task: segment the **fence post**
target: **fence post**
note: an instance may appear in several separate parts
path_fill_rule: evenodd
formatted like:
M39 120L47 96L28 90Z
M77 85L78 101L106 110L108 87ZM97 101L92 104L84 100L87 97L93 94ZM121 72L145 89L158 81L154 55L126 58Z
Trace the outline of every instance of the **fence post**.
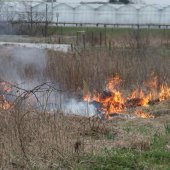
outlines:
M46 14L45 27L45 38L47 36L48 30L48 5L46 3L46 13L44 14Z
M92 30L92 46L94 46L94 34Z
M61 44L61 40L59 36L59 44Z
M109 50L111 50L111 41L109 41Z
M105 29L105 46L107 46L107 36L106 25L104 25Z
M100 48L102 45L102 32L100 32Z
M71 51L73 51L73 44L71 42Z
M32 8L33 8L32 5L30 11L31 9L30 13L31 12L30 16L31 14L31 36L33 33L33 12Z
M76 32L76 43L78 46L78 32Z
M85 39L86 41L85 37L85 33L83 33L83 46L85 50L86 44Z

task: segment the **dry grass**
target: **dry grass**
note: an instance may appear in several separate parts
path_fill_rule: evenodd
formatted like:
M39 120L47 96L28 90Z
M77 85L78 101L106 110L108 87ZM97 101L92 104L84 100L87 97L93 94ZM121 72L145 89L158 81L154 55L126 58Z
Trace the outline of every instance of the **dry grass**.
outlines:
M71 90L76 91L83 88L85 83L88 87L90 91L94 90L99 91L103 89L106 81L117 73L121 76L124 82L124 88L130 88L135 85L143 83L153 72L159 77L159 82L166 81L170 83L169 75L170 61L169 55L170 55L169 49L165 47L163 43L158 43L159 45L154 45L155 41L153 35L150 35L150 32L144 32L140 30L134 30L127 32L125 37L117 37L110 36L112 42L110 46L89 46L85 49L82 50L81 48L75 47L72 52L67 54L57 53L50 51L48 60L47 71L48 76L54 81L55 81L61 85L60 87L67 90ZM121 39L117 41L117 38ZM80 46L82 44L77 44Z
M88 118L83 117L71 116L65 116L59 112L54 115L50 113L37 112L33 111L26 111L15 109L14 110L1 112L0 115L0 144L1 142L0 148L1 152L0 167L3 169L32 169L36 168L41 169L70 168L74 168L75 164L79 161L81 155L92 153L91 146L88 150L85 140L90 139L90 146L93 140L90 138L99 138L105 134L107 130L103 123L98 120L93 121Z
M90 158L97 154L101 154L104 148L108 150L118 148L128 148L140 151L150 151L152 147L151 145L152 139L155 135L158 136L165 133L165 124L170 121L169 113L170 106L169 101L153 106L151 106L146 110L152 113L160 111L155 119L138 119L128 120L116 118L110 121L102 121L95 117L89 118L80 116L66 115L60 111L56 112L55 114L51 113L37 111L18 108L17 107L7 111L0 111L0 169L34 169L38 170L53 169L77 169L86 157ZM161 48L147 47L148 40L144 39L140 45L134 40L128 41L129 45L124 42L124 46L117 48L95 48L83 50L78 48L67 54L49 51L47 67L44 73L48 78L59 85L60 89L68 91L69 93L74 92L77 96L82 95L82 91L85 86L91 91L95 90L100 92L105 86L105 81L117 73L123 78L123 88L130 90L135 84L140 84L149 77L153 71L159 78L159 82L165 81L170 84L170 63L169 50L166 48ZM31 65L25 71L26 76L31 78L35 71ZM164 147L168 150L170 144L166 143ZM8 58L4 61L8 63ZM83 162L89 162L88 159Z
M90 90L95 90L99 91L103 89L105 85L106 80L111 77L118 73L122 77L123 81L124 88L130 88L137 84L141 84L144 80L148 79L153 71L159 78L159 82L166 81L170 84L169 74L170 62L169 53L166 49L165 51L158 49L151 49L146 50L140 49L139 50L135 49L121 48L120 49L114 48L110 50L106 49L100 49L93 48L93 49L84 51L74 52L67 54L49 52L48 64L47 69L47 73L50 78L60 84L60 87L69 90L74 90L83 89L84 82L87 84Z
M44 112L39 112L32 110L21 110L18 108L7 111L1 111L0 114L0 165L1 169L50 169L75 169L78 167L82 157L91 156L102 153L101 152L104 148L108 149L119 148L129 148L142 151L146 151L151 150L151 143L153 136L165 134L165 124L170 121L169 116L163 115L154 119L136 119L128 120L116 118L110 121L102 121L95 117L90 118L79 116L69 115L65 115L61 112L56 112L55 114ZM168 143L166 147L169 147Z

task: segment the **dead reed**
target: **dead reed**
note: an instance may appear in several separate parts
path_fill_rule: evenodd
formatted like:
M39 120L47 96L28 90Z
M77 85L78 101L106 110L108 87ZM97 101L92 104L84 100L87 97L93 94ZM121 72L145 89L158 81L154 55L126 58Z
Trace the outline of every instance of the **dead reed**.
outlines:
M145 80L153 73L158 76L160 82L165 81L170 84L169 72L170 64L170 60L169 56L170 54L168 49L162 49L150 48L146 49L118 48L113 48L110 50L106 48L94 48L87 50L77 50L67 54L60 53L56 53L51 51L49 53L48 62L46 72L49 77L54 81L60 84L60 87L69 90L74 90L83 89L84 83L86 83L91 91L94 90L99 90L103 89L106 80L111 77L118 73L124 81L124 88L133 86L137 84L141 84Z

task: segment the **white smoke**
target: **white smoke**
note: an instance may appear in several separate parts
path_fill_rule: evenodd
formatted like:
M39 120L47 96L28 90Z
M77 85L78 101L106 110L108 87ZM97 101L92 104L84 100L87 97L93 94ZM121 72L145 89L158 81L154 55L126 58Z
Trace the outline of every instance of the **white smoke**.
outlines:
M45 50L41 49L21 47L11 46L4 46L0 48L0 79L16 85L20 88L27 90L31 90L38 86L47 81L50 82L50 80L44 74L46 68L47 58L47 53ZM34 106L38 97L38 102L36 105L37 108L44 109L54 112L59 109L62 109L65 113L69 113L88 116L93 116L96 112L96 107L83 101L78 101L72 98L68 99L67 95L60 92L56 90L52 90L51 91L37 92L31 95L29 99ZM42 89L48 89L48 84L42 87ZM54 89L58 88L57 84L53 85ZM22 89L19 94L23 93ZM30 72L31 76L30 75L26 72Z
M5 47L0 47L0 52L1 50L0 57L0 78L6 81L13 82L17 84L24 84L30 87L30 88L35 85L33 84L38 84L40 80L44 78L43 76L43 72L46 66L46 54L45 50L42 50L34 48L27 48L12 46L7 46Z
M63 109L66 113L71 113L75 114L88 116L92 116L96 114L96 108L93 106L95 105L89 104L86 102L79 102L74 99L70 99L67 103L64 104Z

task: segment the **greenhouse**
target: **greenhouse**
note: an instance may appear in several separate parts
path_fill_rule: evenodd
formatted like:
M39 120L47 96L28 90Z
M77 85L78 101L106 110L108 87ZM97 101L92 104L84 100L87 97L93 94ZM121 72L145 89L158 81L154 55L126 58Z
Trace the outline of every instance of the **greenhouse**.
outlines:
M170 26L170 6L153 5L135 4L126 5L114 4L105 3L103 4L81 4L51 3L47 3L45 2L41 3L37 3L33 2L29 3L23 2L25 3L10 3L0 2L0 21L8 21L27 20L26 15L31 14L33 20L37 22L41 20L48 21L54 24L90 24L96 26L100 24L107 25L159 25L157 26L163 25Z
M74 23L95 23L95 10L91 7L85 4L81 4L83 5L78 5L80 6L76 7L74 13L75 11L74 16Z
M59 22L70 23L74 22L74 9L70 6L66 4L61 3L61 4L56 5L53 10L53 21L58 23Z
M141 8L140 7L138 19L140 25L141 24L158 24L158 25L160 24L161 10L154 6L150 5L149 6L145 6Z
M116 16L117 20L116 23L119 24L127 24L128 26L129 22L131 24L138 24L138 13L137 9L133 6L129 5L125 5L117 9L117 18Z
M116 8L112 7L114 6L108 5L103 5L99 7L98 7L95 13L96 13L96 15L95 19L96 23L101 23L99 24L106 23L110 23L114 24L116 19Z
M161 24L169 25L170 23L170 6L166 6L168 7L163 8L161 14Z

